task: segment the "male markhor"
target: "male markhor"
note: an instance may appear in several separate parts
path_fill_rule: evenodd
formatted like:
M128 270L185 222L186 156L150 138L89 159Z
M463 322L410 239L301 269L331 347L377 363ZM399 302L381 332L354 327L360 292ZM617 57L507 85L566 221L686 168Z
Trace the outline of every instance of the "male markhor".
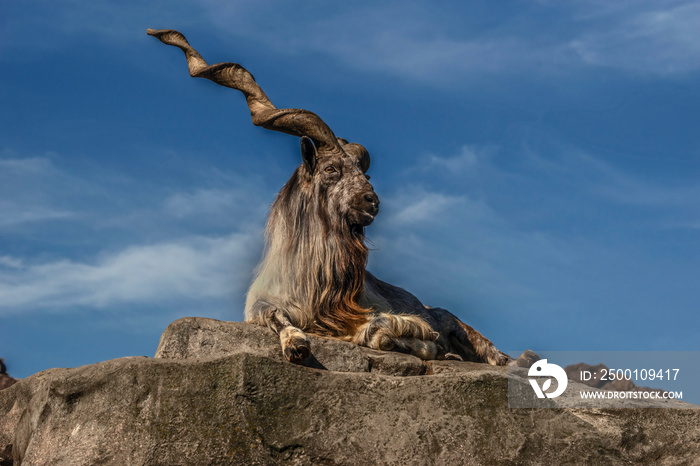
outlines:
M245 321L268 326L280 336L283 354L289 361L297 363L308 357L311 351L306 332L336 338L375 349L400 351L426 359L453 358L499 365L505 365L510 359L478 332L444 309L425 306L409 292L379 280L365 269L369 251L365 244L365 228L371 224L379 210L379 200L366 174L370 164L369 152L362 146L336 137L331 129L314 113L299 109L276 109L250 73L238 64L224 63L209 65L178 31L148 29L148 34L167 44L180 48L185 54L191 76L204 78L244 93L254 125L300 137L302 162L281 190L272 206L267 223L264 255L247 295Z

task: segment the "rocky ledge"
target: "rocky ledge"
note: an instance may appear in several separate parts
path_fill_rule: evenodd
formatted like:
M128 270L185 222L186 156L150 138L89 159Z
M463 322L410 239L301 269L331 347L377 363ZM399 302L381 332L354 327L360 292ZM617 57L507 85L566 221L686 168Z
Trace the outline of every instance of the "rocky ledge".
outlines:
M7 369L3 359L0 357L0 391L11 386L17 382L17 379L12 378L7 372Z
M379 352L328 339L311 337L314 356L298 367L283 360L277 337L264 327L188 317L172 323L163 334L155 358L128 357L73 369L53 369L35 374L0 392L0 465L20 464L85 465L112 464L148 465L163 464L415 464L625 464L633 463L692 464L700 457L700 411L693 409L508 409L508 373L506 368L456 361L423 362L409 355Z

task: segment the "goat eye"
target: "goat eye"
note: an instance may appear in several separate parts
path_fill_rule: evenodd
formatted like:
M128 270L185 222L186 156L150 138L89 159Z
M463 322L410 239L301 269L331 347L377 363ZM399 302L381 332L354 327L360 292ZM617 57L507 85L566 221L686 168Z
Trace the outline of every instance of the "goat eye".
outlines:
M336 171L335 167L331 166L327 166L324 171L327 173L332 174L330 173L335 173Z

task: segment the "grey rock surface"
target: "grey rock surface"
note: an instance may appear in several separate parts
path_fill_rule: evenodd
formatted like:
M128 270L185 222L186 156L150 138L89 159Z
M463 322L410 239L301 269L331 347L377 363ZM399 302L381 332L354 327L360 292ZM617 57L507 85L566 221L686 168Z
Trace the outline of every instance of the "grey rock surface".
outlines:
M263 357L278 359L282 356L279 337L265 327L237 322L224 322L212 319L187 317L174 322L162 334L155 358L183 359L198 358L215 358L238 354L253 354ZM416 357L399 353L373 350L350 343L316 336L308 335L312 348L312 355L302 363L303 366L341 372L369 372L402 376L425 374L429 369L429 364Z
M282 358L277 337L265 328L203 319L184 319L171 324L162 337L157 358L128 357L73 369L51 369L26 378L0 393L0 465L17 464L85 465L108 464L152 465L159 464L469 464L627 464L631 463L694 464L700 456L700 412L690 409L622 409L618 410L508 409L508 369L449 360L426 364L409 355L391 354L391 359L373 362L374 352L338 341L313 338L311 346L322 369L292 365ZM423 375L398 376L403 367L422 367Z

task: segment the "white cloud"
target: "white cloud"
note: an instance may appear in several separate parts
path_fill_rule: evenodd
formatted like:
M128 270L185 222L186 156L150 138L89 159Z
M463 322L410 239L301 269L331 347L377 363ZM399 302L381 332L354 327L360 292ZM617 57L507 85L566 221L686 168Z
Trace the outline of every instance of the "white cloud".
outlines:
M438 85L450 81L469 79L474 72L479 75L506 72L529 67L535 62L537 66L561 59L560 44L544 48L535 46L527 36L484 34L464 38L464 27L446 28L447 23L454 25L457 18L414 2L408 9L402 4L375 3L369 6L350 6L337 8L322 15L309 15L291 20L285 16L269 14L278 5L268 5L269 10L249 11L223 6L217 2L208 2L209 14L223 36L242 36L259 41L267 47L280 53L296 56L306 56L321 53L340 61L350 68L374 72L383 72Z
M132 48L143 42L148 27L160 27L152 21L167 23L192 24L192 16L184 16L183 10L199 10L196 5L190 5L186 2L173 1L170 7L166 8L146 2L128 2L128 6L124 4L78 0L65 0L61 2L41 1L27 9L31 12L31 16L23 16L28 14L19 7L7 15L12 19L3 21L3 29L1 33L4 40L0 44L0 50L11 47L16 49L29 48L49 51L73 46L80 41L101 41L108 44L127 44ZM29 24L39 33L26 33Z
M54 170L49 158L35 157L29 157L27 158L12 158L0 159L0 173L4 176L12 177L32 175L35 176L44 176L53 174Z
M228 219L232 219L234 223L243 222L241 223L257 222L261 220L267 210L268 201L263 200L263 196L259 188L253 183L238 180L234 184L236 188L225 189L221 188L198 188L191 191L179 192L170 195L163 203L164 212L178 218L201 216L212 218L223 216Z
M567 180L574 189L594 194L608 201L645 208L670 209L679 209L688 214L698 212L697 201L700 197L700 184L663 184L657 180L647 179L616 167L598 157L568 145L557 145L555 154L546 157L534 150L526 150L528 161L535 167L551 176Z
M3 277L0 287L0 313L5 314L38 309L58 310L82 307L105 309L123 304L176 304L181 300L227 299L244 292L248 284L260 245L258 235L237 233L222 238L190 237L152 245L131 246L89 261L80 262L66 259L36 263L9 256L0 258L0 271Z
M580 72L581 68L612 68L634 73L667 75L697 70L700 66L700 5L693 2L678 2L662 4L655 2L619 2L613 7L604 2L543 3L536 7L523 5L518 14L505 14L496 22L473 23L469 6L458 10L429 8L419 4L374 3L370 5L341 7L306 15L273 15L271 11L285 6L275 3L256 11L233 5L224 7L218 2L206 2L208 13L222 36L241 36L261 42L268 48L284 54L310 56L321 53L353 69L386 73L435 85L468 81L476 78L501 74L560 75Z
M299 7L280 2L257 3L204 1L199 3L176 2L167 10L149 5L132 4L129 8L80 0L61 5L46 4L43 13L9 24L4 47L31 47L48 49L71 46L82 37L132 47L144 43L146 27L178 27L186 34L197 31L193 44L217 40L231 44L256 42L275 52L296 57L311 57L321 54L351 69L384 73L434 86L452 85L485 77L526 73L532 76L546 76L576 73L582 69L603 67L644 74L667 75L690 72L700 68L700 34L698 26L700 7L696 2L542 2L538 5L524 4L515 10L501 14L497 20L488 17L476 22L480 14L467 4L454 8L434 8L418 2L398 2ZM26 37L22 30L29 21L46 33ZM209 57L217 61L238 59L234 57ZM152 23L156 16L160 24Z
M55 168L50 159L45 157L30 157L28 158L10 158L0 159L0 227L7 227L50 220L64 219L75 216L75 212L58 204L56 199L62 193L52 192L50 187L59 184L65 186L75 186L77 182Z
M426 304L447 307L467 322L483 330L496 327L498 321L487 315L493 311L501 312L501 317L516 317L512 324L518 326L518 319L526 318L524 312L538 310L542 315L561 304L556 293L551 295L546 307L535 309L541 302L543 293L557 287L557 282L566 281L567 273L558 273L556 280L551 279L554 271L570 271L572 266L581 256L579 241L562 241L543 231L529 231L521 229L507 221L484 200L475 200L466 195L453 196L424 189L415 189L408 192L385 196L387 220L378 220L376 228L367 232L374 247L370 267L380 278L402 287L413 293ZM517 312L511 308L513 302L521 303Z
M534 316L552 319L552 325L566 326L575 321L587 326L614 313L616 317L635 312L646 313L665 299L666 274L671 278L690 261L675 255L674 246L658 241L672 228L696 228L700 210L696 207L700 186L665 184L658 178L648 180L583 151L549 140L545 147L529 147L518 157L505 157L497 152L459 170L446 170L430 184L382 194L383 211L367 233L374 246L370 268L379 276L416 294L425 304L449 306L458 314L469 308L476 312L460 314L466 321L495 329L497 321L486 315L492 311L511 320L512 329L532 325L526 321ZM444 157L431 165L434 169L459 160L465 155L460 151L452 157ZM402 185L411 186L424 169L410 170ZM477 169L477 176L468 176L465 186L465 174ZM478 146L470 149L475 154L483 152Z
M461 173L475 167L483 156L484 149L480 149L470 145L464 145L456 156L448 157L443 157L435 155L430 155L429 160L426 165L426 169L436 168L437 169L445 169L451 173Z
M46 208L37 208L18 206L13 203L4 201L0 201L0 227L5 227L18 225L28 223L42 222L50 220L66 219L75 216L73 212L57 210L53 210Z
M28 158L0 158L0 227L5 227L4 240L26 245L22 254L5 253L0 257L0 314L33 311L65 312L74 308L93 309L113 309L122 305L168 306L172 310L188 302L239 300L246 290L262 247L262 235L258 232L269 202L262 199L262 184L240 176L194 165L187 167L188 175L198 181L189 186L178 185L178 190L161 186L150 186L147 179L136 184L132 178L83 166L71 171L63 170L46 157ZM63 219L60 231L47 222ZM230 183L236 188L220 188ZM24 241L27 231L32 241Z
M14 268L17 269L23 267L23 261L20 259L8 256L0 256L0 267Z
M411 228L430 227L438 222L442 223L445 218L452 218L456 217L465 220L491 219L494 213L484 202L472 199L464 195L452 195L431 191L416 187L384 200L385 209L389 215L385 223L402 228L407 227Z
M687 72L697 70L700 66L700 5L696 2L685 2L674 5L670 4L646 3L634 4L622 11L617 11L613 20L602 31L592 28L570 42L571 48L589 65L623 69L627 71L665 75Z

